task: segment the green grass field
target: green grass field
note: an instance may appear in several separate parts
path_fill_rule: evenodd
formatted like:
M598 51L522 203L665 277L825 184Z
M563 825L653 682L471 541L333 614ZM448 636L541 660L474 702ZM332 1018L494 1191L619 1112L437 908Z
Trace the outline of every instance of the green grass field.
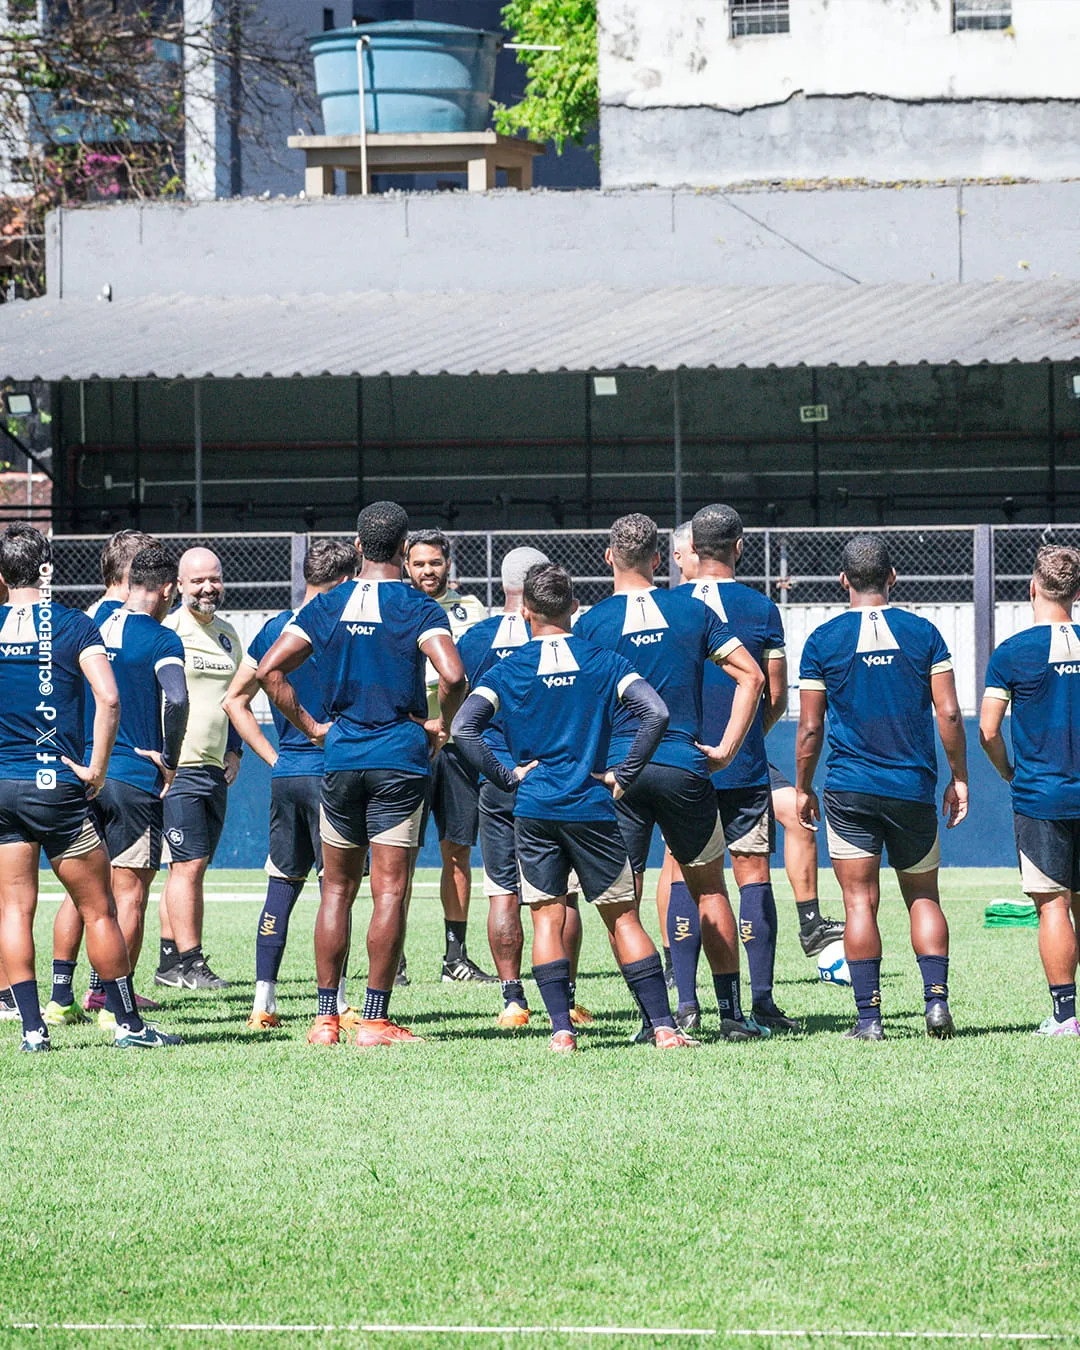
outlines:
M819 986L798 945L789 892L782 886L778 1001L806 1021L805 1035L745 1047L713 1041L713 1003L700 1051L667 1055L626 1043L636 1024L595 914L587 913L579 995L599 1016L577 1057L550 1056L543 1016L523 1034L496 1030L497 989L440 984L441 912L430 886L415 900L408 950L412 987L394 994L393 1015L429 1038L424 1045L384 1050L312 1050L303 1043L312 1009L311 900L300 901L282 974L284 1028L257 1040L244 1030L253 982L253 937L262 883L258 873L213 873L214 886L253 897L208 905L206 948L214 966L237 983L221 996L172 996L158 1020L187 1037L178 1051L118 1054L96 1028L54 1030L52 1056L18 1056L18 1025L0 1024L0 1345L111 1348L307 1345L550 1346L586 1344L578 1328L698 1329L715 1337L614 1333L587 1342L607 1346L666 1344L806 1345L805 1333L1036 1333L1080 1340L1080 1221L1076 1215L1078 1045L1028 1036L1048 1009L1033 930L984 931L984 902L1019 895L1011 871L953 871L944 880L953 938L952 1003L961 1034L949 1043L922 1036L921 990L898 898L885 903L884 1011L890 1040L878 1046L840 1040L853 1015L850 992ZM39 975L46 998L52 901L39 909ZM440 1332L345 1330L370 1325L549 1329ZM56 1324L146 1324L146 1331L62 1330ZM151 919L142 989L156 954L156 919ZM481 896L470 947L482 956ZM293 1328L226 1332L218 1324Z

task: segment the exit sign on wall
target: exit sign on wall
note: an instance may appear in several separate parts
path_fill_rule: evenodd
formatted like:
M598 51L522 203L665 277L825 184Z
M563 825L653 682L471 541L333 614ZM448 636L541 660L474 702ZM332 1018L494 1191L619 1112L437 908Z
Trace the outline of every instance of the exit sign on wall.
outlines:
M828 421L828 406L824 404L817 405L804 405L800 407L800 419L802 423L816 423Z

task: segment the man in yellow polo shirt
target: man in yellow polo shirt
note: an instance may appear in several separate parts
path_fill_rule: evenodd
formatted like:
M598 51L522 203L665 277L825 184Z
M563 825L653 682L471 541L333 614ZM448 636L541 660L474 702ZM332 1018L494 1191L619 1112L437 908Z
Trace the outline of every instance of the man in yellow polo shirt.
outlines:
M202 950L204 877L220 837L226 815L227 791L239 771L242 743L224 711L223 700L244 654L240 640L233 626L217 616L225 594L220 561L208 548L191 548L180 557L178 583L181 605L163 622L175 630L183 643L190 712L176 776L164 799L164 848L170 871L160 903L161 943L159 967L154 976L155 984L184 990L223 989L229 984L210 969Z

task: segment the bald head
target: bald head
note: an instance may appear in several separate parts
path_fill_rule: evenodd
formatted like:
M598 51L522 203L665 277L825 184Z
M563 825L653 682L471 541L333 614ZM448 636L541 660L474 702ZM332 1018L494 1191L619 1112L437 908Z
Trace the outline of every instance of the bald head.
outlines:
M196 547L183 552L178 565L178 587L182 603L200 622L209 623L221 605L224 594L224 587L220 560L211 550L201 547Z

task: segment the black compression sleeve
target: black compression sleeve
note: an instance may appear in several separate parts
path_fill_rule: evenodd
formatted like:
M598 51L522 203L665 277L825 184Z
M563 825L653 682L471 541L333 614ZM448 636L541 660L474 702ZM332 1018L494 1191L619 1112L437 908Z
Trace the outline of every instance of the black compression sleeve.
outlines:
M655 753L667 729L669 718L667 706L652 686L642 678L638 678L623 692L622 701L627 710L641 722L625 760L613 770L616 780L624 790L632 784Z
M487 778L505 791L513 791L517 785L517 779L496 757L489 746L482 738L482 733L495 715L495 710L487 698L479 694L470 694L452 721L452 739L467 760Z
M177 766L188 720L189 704L185 672L183 666L171 663L162 666L156 673L158 682L164 694L163 726L164 738L163 760L170 769Z

